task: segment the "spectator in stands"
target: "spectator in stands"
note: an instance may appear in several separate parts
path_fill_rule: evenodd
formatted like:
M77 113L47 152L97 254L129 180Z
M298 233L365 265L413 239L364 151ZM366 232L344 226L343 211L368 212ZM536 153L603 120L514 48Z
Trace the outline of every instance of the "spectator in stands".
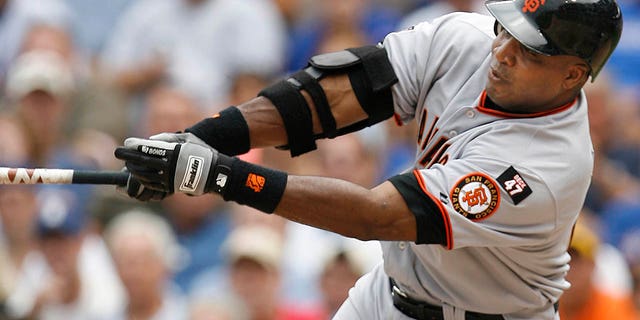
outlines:
M560 310L561 319L566 320L614 319L621 320L636 320L636 314L632 302L630 292L625 290L620 290L613 292L598 285L596 281L595 272L599 264L607 261L598 260L597 257L600 245L600 241L597 236L584 221L579 221L575 227L569 250L571 256L570 269L567 275L567 279L571 284L571 288L564 293L560 301Z
M45 1L33 0L0 0L0 42L2 45L0 48L0 87L5 86L5 78L9 67L18 54L23 41L24 36L31 27L36 24L44 24L68 27L70 22L71 16L68 7L60 0L49 0Z
M247 320L248 318L246 309L237 299L227 296L222 297L196 297L191 300L193 300L190 304L190 320Z
M61 58L68 69L72 78L73 86L65 98L68 110L65 114L66 119L63 126L63 130L67 138L80 129L96 131L102 131L117 137L124 137L127 133L125 108L122 102L122 98L101 82L99 78L93 74L89 63L79 50L73 41L70 31L61 27L49 25L34 25L26 34L21 49L21 54L26 54L32 52L50 52Z
M108 122L115 126L123 121L118 119L118 113L116 108L98 111L100 104L95 98L99 95L94 91L88 94L92 96L91 102L80 98L87 88L76 53L69 36L65 30L57 27L36 24L27 34L22 48L23 52L11 67L8 75L6 91L11 109L17 116L26 130L28 141L29 161L36 166L83 168L93 167L104 158L112 159L114 155L105 148L83 153L74 147L74 139L82 136L85 131L96 131L96 129L109 129ZM89 114L103 114L98 118L109 119L100 121L85 121ZM83 107L74 106L74 100ZM78 130L83 127L83 131Z
M231 229L231 219L223 203L212 197L201 197L205 199L195 201L193 197L183 196L171 197L162 201L161 205L169 219L176 234L177 240L185 252L181 256L173 279L185 293L191 292L195 279L204 272L223 267L226 261L224 256L221 252L220 248L224 240L228 235Z
M27 141L26 131L18 120L14 117L2 113L2 108L0 108L0 141L3 141L0 145L0 162L6 166L15 166L27 163L29 158L27 146Z
M276 5L282 16L288 28L292 27L296 23L297 23L304 11L310 11L305 9L305 4L303 0L273 0L274 4Z
M233 293L237 295L245 306L251 320L288 320L321 319L321 314L317 311L283 303L280 293L283 242L282 235L269 227L256 225L246 225L235 228L225 243L225 250L229 259L229 268L230 286Z
M100 154L82 153L75 147L74 140L68 138L66 134L67 122L72 112L69 100L76 87L71 68L62 56L54 50L30 50L19 56L9 71L6 91L10 101L9 111L15 115L25 132L28 165L34 167L86 169L94 168L100 155L109 154L109 158L114 158L110 151L99 148ZM95 188L89 186L68 185L60 187L76 194L83 207L87 205ZM76 137L82 137L79 133Z
M336 312L348 296L348 292L355 284L360 277L370 270L366 251L356 245L351 247L335 248L335 250L329 254L323 266L319 280L322 297L322 305L326 319L331 319Z
M374 44L382 40L385 35L395 29L400 17L392 8L378 5L366 0L326 0L322 1L310 2L304 5L313 5L318 7L313 9L316 14L298 22L291 31L290 42L288 47L286 71L292 72L305 67L310 57L320 53L329 52L350 47L356 47L368 44Z
M96 0L64 0L73 15L72 26L74 41L79 47L84 55L87 55L95 64L106 42L110 36L116 22L126 9L133 1L125 0L112 0L108 1Z
M594 146L599 151L615 162L625 170L636 177L640 177L640 131L638 127L640 123L640 96L626 93L616 86L609 73L600 74L608 79L602 82L590 83L585 87L585 92L589 100L589 116L591 133ZM616 125L622 122L626 125Z
M146 100L145 117L141 127L145 131L141 133L147 135L151 135L163 132L171 132L183 129L186 124L196 121L205 115L200 104L185 92L177 88L166 85L158 85L150 90Z
M0 259L0 303L3 307L0 311L0 319L13 316L15 311L21 309L25 302L29 304L34 287L38 286L46 270L46 263L38 248L38 240L34 232L36 224L37 211L38 211L35 188L31 186L0 186L0 220L1 224Z
M138 210L133 210L121 214L110 223L105 233L105 238L126 291L128 299L126 307L110 319L117 320L137 319L174 320L187 319L188 313L185 299L170 281L172 269L174 267L179 250L173 232L167 222L156 214Z
M129 93L143 93L155 83L167 82L194 97L212 112L227 106L232 80L238 74L253 74L260 77L269 76L281 71L284 42L284 23L272 1L257 0L169 0L165 1L141 0L131 5L118 22L102 56L105 71L111 72L112 81L120 88Z
M633 171L639 172L640 153L637 149L640 144L633 142L633 128L639 126L638 113L638 108L626 99L627 95L622 95L608 80L597 83L585 85L585 92L589 99L589 116L590 130L594 151L594 157L595 161L592 182L584 205L598 215L607 210L608 207L635 201L640 190L640 181ZM629 124L624 126L616 124L623 120ZM608 73L602 76L609 77Z
M9 97L14 103L14 110L26 130L29 142L28 147L30 158L34 165L44 166L52 164L53 159L63 152L60 147L64 142L63 132L65 120L69 110L67 102L74 85L73 79L69 67L59 55L48 51L31 51L20 56L16 61L9 72L8 81L6 90Z
M74 78L79 74L85 72L82 62L82 58L76 50L69 31L65 28L60 26L43 24L36 24L26 30L24 38L20 48L20 54L35 51L45 51L54 53L63 60L70 70Z
M101 319L121 308L124 301L123 291L102 238L88 229L88 220L78 204L75 194L64 190L49 190L39 194L40 201L37 228L40 246L49 270L41 277L34 288L16 288L16 290L32 290L31 294L25 294L21 305L12 310L12 315L18 317L28 316L43 320L66 319L70 320L81 319Z

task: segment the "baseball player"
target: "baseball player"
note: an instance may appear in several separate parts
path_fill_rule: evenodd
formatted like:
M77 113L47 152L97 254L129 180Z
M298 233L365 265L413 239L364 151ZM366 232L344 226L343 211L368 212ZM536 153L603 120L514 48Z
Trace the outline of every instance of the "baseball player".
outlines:
M312 57L308 67L269 87L252 100L200 122L180 133L164 133L147 139L129 138L116 152L133 176L127 188L128 195L142 200L159 199L176 191L196 195L209 193L299 222L363 240L382 240L384 263L359 280L333 319L558 319L557 302L569 284L564 280L570 258L566 250L590 180L593 162L587 117L587 103L581 87L590 79L595 79L618 42L622 27L621 11L614 0L488 0L485 5L493 17L469 13L453 13L404 31L389 34L380 45L363 47ZM287 146L293 156L315 150L315 139L336 137L392 117L400 122L419 121L415 169L393 177L371 190L336 179L290 175L231 157L257 147Z

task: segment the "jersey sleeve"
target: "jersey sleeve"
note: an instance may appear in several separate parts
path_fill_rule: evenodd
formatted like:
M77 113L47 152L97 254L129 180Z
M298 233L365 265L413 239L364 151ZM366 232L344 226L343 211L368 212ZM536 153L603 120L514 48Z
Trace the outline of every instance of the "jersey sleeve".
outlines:
M452 243L448 243L449 248L457 248L471 246L490 246L495 247L520 245L524 246L538 244L545 240L544 235L550 233L556 226L556 216L557 212L556 201L546 184L541 178L524 168L507 163L473 163L467 160L454 160L446 166L435 166L431 169L418 171L415 178L423 185L425 194L443 194L441 202L445 211L439 214L448 217ZM508 193L520 189L520 194L526 197L519 203ZM503 177L513 172L508 183Z
M422 86L422 83L430 80L420 77L424 74L426 67L426 59L419 54L423 52L426 57L430 44L430 40L433 36L435 28L432 24L424 23L409 29L389 34L385 39L383 44L388 53L392 65L398 79L398 83L392 87L394 103L395 113L402 122L407 122L413 119Z
M390 179L402 195L409 207L416 217L418 232L417 243L438 243L450 249L472 246L481 247L495 247L521 245L533 245L545 239L544 234L552 231L556 224L556 201L542 179L523 168L506 163L463 160L459 158L444 165L436 165L429 169L416 170Z
M452 244L450 220L448 216L447 211L442 202L434 195L427 190L425 186L418 170L409 172L392 177L389 180L400 193L416 219L417 231L418 229L416 244L439 244L445 246L450 249Z
M492 135L465 147L464 153L445 164L437 164L428 169L417 169L390 179L416 217L418 238L416 243L438 243L450 249L473 246L478 247L523 246L542 244L564 217L563 212L579 212L590 179L584 173L590 162L577 160L563 166L558 162L538 157L509 157L509 153L520 151L495 146L502 137ZM494 143L494 149L489 148Z
M439 94L440 99L436 104L426 106L430 108L443 108L447 105L448 97L453 96L480 67L484 63L491 46L493 18L477 14L453 13L441 17L431 22L424 22L405 30L388 34L383 43L399 82L392 88L396 118L403 123L407 123L413 119L418 109L424 106L426 98L434 88L446 94Z

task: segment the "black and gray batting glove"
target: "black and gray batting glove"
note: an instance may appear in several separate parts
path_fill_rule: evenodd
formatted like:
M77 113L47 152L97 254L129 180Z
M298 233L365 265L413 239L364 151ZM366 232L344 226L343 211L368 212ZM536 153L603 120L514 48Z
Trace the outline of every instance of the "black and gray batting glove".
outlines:
M219 157L219 153L193 134L189 133L164 133L153 136L149 139L131 138L126 139L123 147L118 147L114 153L117 158L125 161L126 168L131 172L132 177L140 182L144 187L162 193L169 194L180 192L192 195L201 195L209 191L209 175L212 165L216 163ZM143 193L145 190L133 190L135 186L127 193L131 196L136 193Z
M132 198L142 201L157 200L161 200L165 198L168 194L167 192L150 189L145 187L135 178L130 174L125 186L116 186L117 191L127 195ZM130 173L128 169L125 166L122 171Z

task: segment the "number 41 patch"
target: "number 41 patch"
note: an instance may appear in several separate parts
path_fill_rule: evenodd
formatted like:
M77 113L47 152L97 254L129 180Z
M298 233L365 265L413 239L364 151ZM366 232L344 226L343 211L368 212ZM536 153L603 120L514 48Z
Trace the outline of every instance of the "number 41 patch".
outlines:
M497 180L502 188L506 191L513 201L515 205L517 205L531 194L533 193L531 189L519 173L515 169L512 165L507 170L498 177Z

